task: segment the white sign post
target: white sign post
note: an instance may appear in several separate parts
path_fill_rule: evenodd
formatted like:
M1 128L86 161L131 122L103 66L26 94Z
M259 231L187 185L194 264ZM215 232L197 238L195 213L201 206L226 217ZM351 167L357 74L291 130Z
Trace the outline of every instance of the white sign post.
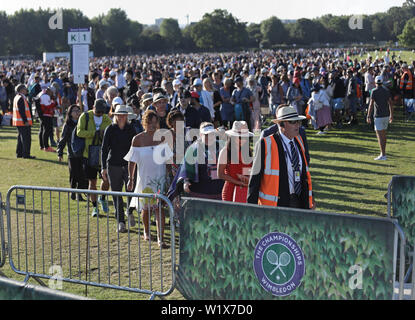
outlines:
M85 76L89 74L89 46L91 43L91 28L87 28L85 29L70 29L68 33L68 43L71 47L72 57L72 72L74 76L74 84L85 84Z

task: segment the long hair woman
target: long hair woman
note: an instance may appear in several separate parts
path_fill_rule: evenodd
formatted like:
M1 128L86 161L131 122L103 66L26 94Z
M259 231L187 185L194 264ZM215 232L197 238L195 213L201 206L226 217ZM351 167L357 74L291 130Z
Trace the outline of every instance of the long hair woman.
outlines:
M72 189L88 189L88 182L85 177L82 165L82 157L80 158L75 157L71 145L71 140L73 132L77 125L79 118L81 114L81 108L77 105L71 105L68 109L65 121L61 138L58 144L57 150L59 162L63 162L63 154L65 147L67 147L67 151L69 174L70 185ZM72 193L71 198L73 200L85 201L80 194Z

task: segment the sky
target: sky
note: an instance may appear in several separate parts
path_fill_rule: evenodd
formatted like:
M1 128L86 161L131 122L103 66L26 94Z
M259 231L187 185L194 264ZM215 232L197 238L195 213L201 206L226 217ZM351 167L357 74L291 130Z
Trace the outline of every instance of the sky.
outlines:
M148 1L104 0L97 1L73 0L69 1L65 0L19 0L18 2L2 0L0 11L6 11L9 15L22 8L26 9L31 8L36 9L40 7L44 9L51 8L74 8L79 9L87 16L91 18L107 12L111 8L120 8L125 10L130 19L149 25L154 24L156 18L176 18L181 26L187 24L187 14L191 23L200 20L204 14L218 8L227 10L241 21L258 23L274 15L281 19L315 18L327 14L339 15L370 14L387 11L390 7L402 5L405 1L401 0L300 0L291 1L271 0L257 0L253 1L237 0L159 0Z

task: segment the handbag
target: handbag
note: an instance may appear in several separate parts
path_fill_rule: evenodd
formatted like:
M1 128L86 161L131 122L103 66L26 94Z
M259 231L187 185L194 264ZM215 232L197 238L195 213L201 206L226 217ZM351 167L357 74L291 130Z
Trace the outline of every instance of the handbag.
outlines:
M89 146L88 155L88 166L94 168L99 168L101 165L101 148L102 148L100 144L98 144L99 139L100 131L96 131L92 144Z

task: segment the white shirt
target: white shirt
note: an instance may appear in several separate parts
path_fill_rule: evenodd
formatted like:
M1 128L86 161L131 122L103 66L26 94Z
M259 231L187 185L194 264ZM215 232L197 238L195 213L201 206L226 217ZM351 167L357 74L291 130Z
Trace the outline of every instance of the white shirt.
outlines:
M96 131L99 131L100 129L100 127L103 121L103 117L101 116L102 117L98 117L94 115L94 120L96 128Z
M292 158L291 150L291 146L290 143L293 142L296 150L298 153L300 168L300 174L302 171L303 162L301 154L298 149L295 139L290 140L282 133L280 128L280 135L282 139L282 142L285 152L290 154L289 155L285 154L285 159L286 157L288 175L289 185L290 194L294 194L295 192L294 185L294 181L295 181L293 168L291 160Z

